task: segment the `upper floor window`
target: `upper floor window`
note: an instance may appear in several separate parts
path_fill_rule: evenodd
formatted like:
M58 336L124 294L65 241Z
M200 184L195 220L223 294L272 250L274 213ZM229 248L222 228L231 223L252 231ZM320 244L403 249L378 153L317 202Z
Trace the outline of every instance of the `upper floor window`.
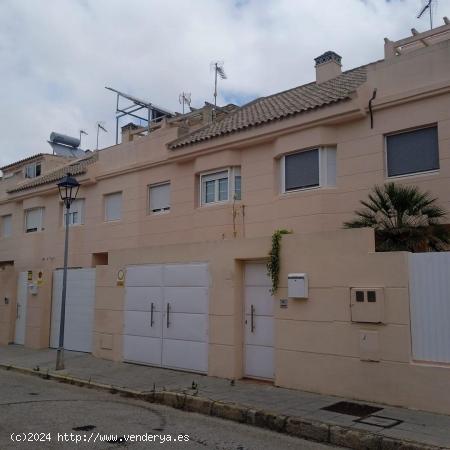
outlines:
M105 208L105 221L115 221L121 219L122 211L122 192L117 192L115 193L108 194L104 196Z
M433 126L389 135L386 136L386 153L387 175L389 177L402 176L437 170L439 169L439 156L437 127Z
M287 192L325 186L336 186L336 148L318 148L294 153L283 156L281 164L282 192Z
M170 182L165 183L157 184L149 186L149 209L151 213L159 213L168 212L170 209Z
M43 230L43 222L44 208L40 207L38 208L29 209L25 211L25 233L37 232Z
M240 168L235 167L216 172L202 174L200 177L201 203L202 205L216 203L226 202L230 200L241 200L241 181Z
M25 168L25 177L28 178L33 178L37 177L41 175L41 163L32 163L34 164L27 165Z
M10 237L12 234L12 215L11 214L2 216L1 224L2 228L1 232L1 236L5 238Z
M69 226L78 225L84 224L84 199L75 199L71 204L69 211ZM67 210L63 204L63 225L65 227Z

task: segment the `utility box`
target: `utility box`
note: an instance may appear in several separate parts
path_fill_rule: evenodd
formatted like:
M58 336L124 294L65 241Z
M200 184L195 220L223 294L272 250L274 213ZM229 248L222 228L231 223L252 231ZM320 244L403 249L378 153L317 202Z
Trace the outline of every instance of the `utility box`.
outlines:
M360 330L360 335L359 339L360 347L360 359L363 361L373 361L375 362L380 361L380 355L379 336L378 331L364 330Z
M351 307L351 318L352 322L373 323L384 323L385 304L384 288L377 287L375 288L351 288L350 309Z
M293 298L308 298L308 278L306 273L292 273L288 275L288 297Z

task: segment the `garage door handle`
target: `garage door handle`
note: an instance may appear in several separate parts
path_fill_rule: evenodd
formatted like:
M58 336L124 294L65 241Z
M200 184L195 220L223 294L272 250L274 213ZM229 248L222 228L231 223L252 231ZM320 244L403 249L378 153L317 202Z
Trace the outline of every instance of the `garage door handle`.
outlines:
M171 304L167 303L167 307L166 308L167 312L166 317L166 327L169 328L170 324L170 305Z
M154 314L153 316L154 310L154 304L155 303L151 302L151 309L150 326L152 327L154 324Z
M255 308L252 304L251 306L251 332L253 333L255 329L254 322L254 316Z

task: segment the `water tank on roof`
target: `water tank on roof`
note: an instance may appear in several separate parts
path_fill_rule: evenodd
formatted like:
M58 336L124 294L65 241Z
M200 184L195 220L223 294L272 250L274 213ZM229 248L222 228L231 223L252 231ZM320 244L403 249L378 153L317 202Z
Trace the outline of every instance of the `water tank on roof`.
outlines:
M57 143L65 145L76 148L79 147L80 143L80 139L62 134L54 132L53 131L50 135L50 141L54 143Z

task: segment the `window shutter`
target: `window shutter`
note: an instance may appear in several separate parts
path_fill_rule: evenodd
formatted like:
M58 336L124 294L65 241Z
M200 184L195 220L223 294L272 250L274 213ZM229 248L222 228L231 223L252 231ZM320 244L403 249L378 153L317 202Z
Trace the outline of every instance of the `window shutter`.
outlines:
M319 186L320 181L319 178L319 149L315 149L285 156L285 189L286 191L310 187Z
M12 235L12 215L4 215L2 219L2 236L4 237L8 237Z
M122 205L122 192L117 193L109 194L105 196L105 215L106 221L112 221L121 219Z
M432 127L386 136L387 156L387 172L389 177L416 173L439 169L439 159L438 142L437 127Z
M34 208L36 209L27 210L26 213L26 231L40 231L42 228L42 224L43 208Z
M166 183L160 185L150 186L150 194L149 198L150 204L150 211L154 212L158 212L170 209L170 183Z

